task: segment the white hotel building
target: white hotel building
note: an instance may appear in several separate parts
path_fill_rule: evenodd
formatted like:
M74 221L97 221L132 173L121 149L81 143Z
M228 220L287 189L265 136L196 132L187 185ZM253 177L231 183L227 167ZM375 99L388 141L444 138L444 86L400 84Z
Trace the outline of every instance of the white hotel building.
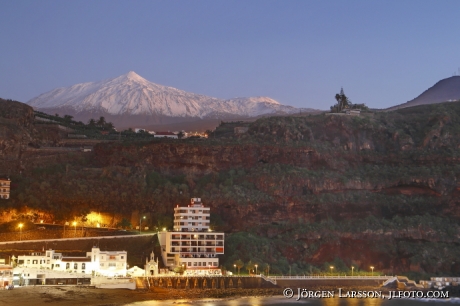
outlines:
M48 250L44 252L36 252L29 255L18 255L18 267L43 269L47 269L57 271L65 271L86 274L93 274L105 276L125 276L127 269L127 251L101 251L98 247L93 247L91 251L86 253L86 257L68 257L62 255L62 253L57 253L53 250Z
M193 275L220 274L218 255L224 254L224 232L211 232L210 225L210 208L203 205L200 198L191 198L191 204L186 207L180 207L178 206L174 208L174 230L170 232L163 231L158 234L162 252L163 262L171 269L178 267L184 267L186 275Z

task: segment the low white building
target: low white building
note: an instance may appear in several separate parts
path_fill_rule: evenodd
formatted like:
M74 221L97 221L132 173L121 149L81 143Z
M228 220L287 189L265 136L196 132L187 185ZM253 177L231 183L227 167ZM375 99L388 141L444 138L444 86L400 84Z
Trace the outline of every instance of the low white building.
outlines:
M76 273L100 275L113 277L114 276L125 276L127 269L127 251L101 251L98 247L93 247L91 251L86 253L86 257L75 257L63 256L62 253L57 253L53 250L48 250L45 252L35 252L28 255L18 255L18 267L55 270L56 271L64 271Z
M167 138L178 139L178 135L172 132L156 132L154 136L154 138Z
M146 258L146 262L144 266L144 276L149 276L158 275L159 273L159 271L158 256L155 262L155 257L153 251L152 251L150 255L150 258Z

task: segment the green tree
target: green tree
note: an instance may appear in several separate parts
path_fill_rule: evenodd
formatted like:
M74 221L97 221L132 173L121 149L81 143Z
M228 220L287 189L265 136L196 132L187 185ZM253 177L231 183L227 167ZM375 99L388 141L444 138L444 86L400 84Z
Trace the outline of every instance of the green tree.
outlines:
M339 112L346 108L350 107L351 103L348 98L344 93L343 89L342 87L340 93L335 95L335 99L337 100L337 107L331 107L331 112L333 109L337 109L337 112Z
M239 260L236 260L234 264L235 264L238 269L238 275L240 274L240 270L243 266L244 268L244 264L242 260L241 259L237 259Z
M125 218L124 218L119 222L117 223L117 227L120 227L125 229L127 228L131 228L132 226L131 222Z
M97 122L97 125L100 126L105 126L106 122L105 117L101 116Z
M250 260L246 263L245 268L247 271L248 269L248 274L251 274L251 270L253 270L255 266L254 266L255 264Z

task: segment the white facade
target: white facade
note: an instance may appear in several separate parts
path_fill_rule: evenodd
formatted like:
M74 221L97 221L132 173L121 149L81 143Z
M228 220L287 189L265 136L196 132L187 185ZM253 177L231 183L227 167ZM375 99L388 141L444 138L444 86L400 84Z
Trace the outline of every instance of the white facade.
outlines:
M171 132L157 132L156 134L155 132L154 138L167 138L178 139L178 135Z
M9 199L10 195L10 186L11 182L9 178L6 179L0 178L0 199Z
M45 252L37 252L30 255L18 255L18 267L42 269L48 269L58 271L63 271L86 274L91 274L107 276L125 276L127 268L127 251L100 251L99 248L93 247L91 252L87 252L86 257L66 257L61 254L63 253L55 253L54 250L48 250Z
M186 207L176 207L174 217L174 232L163 232L159 233L159 238L162 251L163 261L168 268L181 267L184 269L186 274L220 274L218 255L224 254L224 233L220 232L212 232L209 227L210 217L210 211L209 207L204 207L200 198L191 198L191 204Z
M210 222L210 208L203 205L200 198L191 198L191 204L186 207L180 207L178 206L174 208L174 231L189 232L200 232L209 230Z

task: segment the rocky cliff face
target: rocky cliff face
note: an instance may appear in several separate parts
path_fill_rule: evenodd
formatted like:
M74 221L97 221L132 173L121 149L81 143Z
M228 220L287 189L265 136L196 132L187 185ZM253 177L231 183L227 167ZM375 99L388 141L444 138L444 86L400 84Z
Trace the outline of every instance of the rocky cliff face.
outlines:
M457 148L460 144L460 105L452 103L390 113L377 113L358 117L321 115L317 116L277 117L262 119L252 123L223 123L208 140L157 140L150 142L114 142L95 145L93 152L84 155L72 153L47 160L39 148L29 152L23 166L28 170L12 178L16 185L12 192L11 206L29 206L53 213L56 220L93 211L122 213L128 216L135 210L151 213L150 226L169 225L175 204L186 205L191 197L199 196L211 208L214 227L229 233L227 250L231 250L224 260L231 268L235 259L257 259L284 273L294 263L297 273L331 264L360 267L366 271L371 264L381 271L394 273L410 270L430 272L460 272L456 257L460 256L458 219L460 215L458 197L460 190ZM234 136L233 126L248 124L248 133ZM50 144L49 138L36 137L35 141ZM17 145L26 143L15 139L9 140Z

